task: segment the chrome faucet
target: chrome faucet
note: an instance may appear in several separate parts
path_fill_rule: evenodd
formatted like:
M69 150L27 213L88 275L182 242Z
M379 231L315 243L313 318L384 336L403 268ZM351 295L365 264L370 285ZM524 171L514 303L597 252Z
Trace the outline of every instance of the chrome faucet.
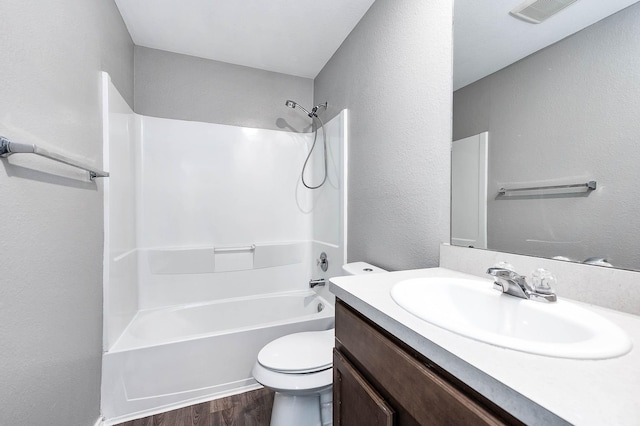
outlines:
M313 288L317 286L325 286L325 279L323 278L319 278L321 279L311 279L309 282L310 288Z
M494 289L501 291L504 293L517 297L546 303L551 302L555 302L557 298L552 288L544 283L543 280L538 279L542 285L532 287L526 280L525 276L520 275L509 269L492 267L494 268L488 268L487 273L495 278L494 285Z
M610 267L614 266L605 258L603 257L591 257L586 259L581 263L599 266L605 266Z

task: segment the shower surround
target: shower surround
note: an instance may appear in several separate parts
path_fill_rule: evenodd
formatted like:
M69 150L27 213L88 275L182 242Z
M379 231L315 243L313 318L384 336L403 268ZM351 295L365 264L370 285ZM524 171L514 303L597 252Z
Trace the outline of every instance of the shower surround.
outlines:
M319 289L320 295L309 289L308 280L338 275L345 260L345 218L346 110L326 124L329 168L327 183L317 190L305 189L300 180L301 168L313 140L310 134L136 116L104 75L104 163L111 176L105 185L104 339L102 409L106 422L110 424L259 387L249 374L259 349L270 340L292 332L327 329L333 325L332 301L325 289ZM321 149L305 176L308 181L317 182L323 173ZM327 252L330 270L323 272L315 263L321 252Z

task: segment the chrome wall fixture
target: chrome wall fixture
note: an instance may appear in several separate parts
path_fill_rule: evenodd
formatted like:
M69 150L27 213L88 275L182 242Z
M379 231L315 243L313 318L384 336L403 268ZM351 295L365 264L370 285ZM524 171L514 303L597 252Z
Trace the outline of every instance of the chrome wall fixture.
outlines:
M5 158L17 153L25 153L34 154L62 163L84 170L89 171L90 180L92 181L96 178L109 177L109 173L92 167L67 157L47 150L39 147L33 144L23 144L13 142L4 137L0 136L0 157Z
M254 244L249 246L233 247L220 247L214 248L214 252L217 253L244 252L247 251L251 252L256 250L256 245Z
M328 271L328 258L325 252L322 252L317 260L317 266L324 272Z
M574 184L558 185L552 185L532 187L516 188L500 188L497 195L506 195L509 193L524 191L549 190L574 189L582 188L588 191L595 190L597 187L597 181L589 181L585 183Z
M314 123L314 119L318 120L323 133L324 165L324 176L320 184L313 186L306 183L304 175L307 165L316 145L318 132L317 125L314 134L314 138L312 146L305 160L301 174L301 178L303 185L307 188L312 190L317 189L323 186L327 179L328 175L327 144L327 139L323 121L320 118L317 113L320 107L326 111L328 104L327 102L314 106L310 112L300 105L290 99L285 102L286 106L293 109L300 108Z

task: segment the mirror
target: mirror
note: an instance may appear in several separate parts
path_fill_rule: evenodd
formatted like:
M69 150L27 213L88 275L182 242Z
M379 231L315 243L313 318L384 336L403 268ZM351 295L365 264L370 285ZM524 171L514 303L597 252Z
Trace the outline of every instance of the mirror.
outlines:
M482 152L481 148L473 148L461 157L455 155L457 141L453 143L452 210L452 243L512 253L591 263L625 269L640 270L640 73L640 5L637 0L602 2L579 0L541 24L526 23L507 14L522 0L500 0L495 2L496 10L485 12L499 14L502 21L492 21L480 12L470 13L465 8L490 7L489 2L456 0L454 32L454 86L453 141L486 133L486 161L486 178L485 187L473 180L483 170L468 172L475 160L468 152ZM471 210L479 212L475 222L461 227L456 217ZM591 19L582 30L566 29L587 14ZM460 179L471 179L465 190L476 187L476 193L460 195ZM598 8L598 2L618 9L605 11L599 18L591 8ZM482 235L482 226L486 227L486 245L468 233L477 231ZM535 52L526 50L538 41L545 45L555 43ZM482 219L482 190L486 191L486 219ZM499 193L501 189L541 188L547 188ZM569 33L558 32L555 40L549 34L564 27ZM455 170L463 170L472 177L461 178ZM594 180L595 189L584 186ZM462 206L455 197L469 202ZM489 43L490 48L473 43Z

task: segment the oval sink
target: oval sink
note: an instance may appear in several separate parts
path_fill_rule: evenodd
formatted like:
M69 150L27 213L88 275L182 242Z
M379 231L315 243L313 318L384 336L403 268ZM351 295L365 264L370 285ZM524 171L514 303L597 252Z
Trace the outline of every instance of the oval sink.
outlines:
M470 279L429 277L412 279L397 283L391 290L392 299L405 310L425 321L463 336L498 346L539 355L576 359L605 359L623 355L630 351L632 344L626 333L614 323L592 311L562 300L552 303L542 303L507 295L493 289L491 281Z

